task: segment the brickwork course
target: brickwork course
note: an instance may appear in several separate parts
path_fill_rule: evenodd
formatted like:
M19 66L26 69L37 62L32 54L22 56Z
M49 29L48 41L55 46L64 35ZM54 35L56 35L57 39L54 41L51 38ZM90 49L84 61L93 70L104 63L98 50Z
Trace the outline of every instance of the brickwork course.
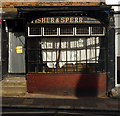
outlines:
M14 8L16 6L82 6L80 5L84 6L99 5L103 4L104 5L105 4L104 0L101 0L104 2L100 2L100 0L63 0L59 2L59 0L55 0L56 2L51 1L53 0L32 0L32 3L31 0L21 0L21 3L20 1L19 3L20 0L1 0L1 4L0 4L2 8ZM12 2L14 1L19 1L17 2Z

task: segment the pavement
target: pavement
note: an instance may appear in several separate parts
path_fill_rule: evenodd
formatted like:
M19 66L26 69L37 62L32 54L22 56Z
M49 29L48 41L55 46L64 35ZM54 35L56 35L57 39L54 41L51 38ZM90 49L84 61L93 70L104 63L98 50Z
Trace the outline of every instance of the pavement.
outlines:
M17 79L13 81L14 80L10 78L8 81L8 79L3 81L2 84L4 88L2 93L6 93L2 95L1 96L2 103L1 106L3 108L3 112L11 112L24 111L24 112L37 109L40 109L36 112L40 111L41 108L42 110L42 111L46 109L69 110L69 113L71 110L86 111L98 111L113 112L119 114L118 116L120 115L120 97L117 97L120 95L118 89L114 88L113 89L110 94L112 95L109 97L105 96L101 97L84 96L80 97L72 96L60 96L43 94L39 94L27 93L25 90L27 89L22 89L21 93L17 93L17 92L21 86L25 88L26 82L24 78L22 78L22 79L18 77ZM11 91L16 93L18 94L11 94L7 92ZM18 87L15 92L14 86L15 87ZM23 93L25 94L20 94ZM23 81L20 81L21 80Z
M91 97L72 98L68 98L68 99L61 97L63 98L58 97L60 98L48 98L48 95L45 99L45 95L43 99L43 97L35 97L35 93L34 95L27 97L3 97L2 100L2 116L23 116L23 115L30 116L120 116L120 99L103 98Z
M76 98L78 97L59 96L36 94L27 94L29 95L22 96L6 97L2 97L2 102L3 112L5 107L12 107L33 108L56 108L75 109L82 109L86 110L87 109L92 110L96 110L119 111L120 113L120 99L104 97L105 98L91 97L84 97Z
M78 97L80 98L73 96L58 96L54 95L38 94L27 93L23 95L9 96L1 96L2 102L1 106L2 108L2 116L24 116L22 115L31 116L71 116L111 116L120 116L120 98L101 97L88 97L90 96Z

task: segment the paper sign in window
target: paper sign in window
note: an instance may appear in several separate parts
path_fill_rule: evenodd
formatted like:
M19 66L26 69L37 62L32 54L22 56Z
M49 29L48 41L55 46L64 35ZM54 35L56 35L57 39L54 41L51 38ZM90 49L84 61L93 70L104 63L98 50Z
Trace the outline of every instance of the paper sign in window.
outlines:
M22 46L17 46L16 49L16 53L19 54L19 53L23 53Z

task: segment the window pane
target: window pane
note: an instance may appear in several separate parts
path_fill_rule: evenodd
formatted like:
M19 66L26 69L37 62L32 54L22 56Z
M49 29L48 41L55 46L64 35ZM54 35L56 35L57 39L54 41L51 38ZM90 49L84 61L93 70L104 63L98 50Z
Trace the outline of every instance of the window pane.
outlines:
M60 35L73 35L73 26L69 26L63 25L65 26L61 26L60 29Z
M44 35L57 35L57 27L51 26L48 26L44 27Z
M38 26L34 27L30 27L30 35L41 35L41 27L36 27Z
M87 26L77 26L76 29L76 34L89 34L89 27Z
M97 27L92 27L92 34L103 34L103 27L95 26Z

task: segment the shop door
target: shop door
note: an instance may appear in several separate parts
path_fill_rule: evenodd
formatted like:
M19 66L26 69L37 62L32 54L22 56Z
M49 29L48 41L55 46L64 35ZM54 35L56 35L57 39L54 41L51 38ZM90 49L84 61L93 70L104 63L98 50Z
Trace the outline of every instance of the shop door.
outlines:
M9 61L8 66L8 72L11 73L25 73L25 47L24 49L25 45L25 38L24 33L20 33L16 32L12 33L13 32L9 32L9 58L8 63Z

